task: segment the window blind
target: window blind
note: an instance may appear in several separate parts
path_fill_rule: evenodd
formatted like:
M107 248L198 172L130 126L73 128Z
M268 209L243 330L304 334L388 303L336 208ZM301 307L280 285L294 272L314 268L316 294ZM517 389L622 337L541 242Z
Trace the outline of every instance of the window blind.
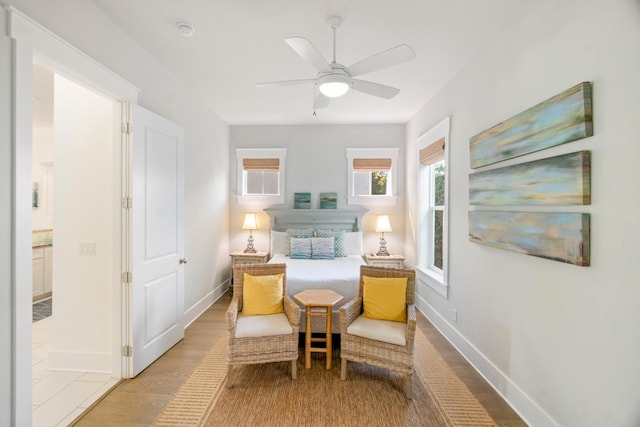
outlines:
M445 147L445 139L441 138L425 147L419 151L420 163L424 165L429 165L437 162L444 159Z
M353 171L364 172L386 171L390 171L392 162L390 158L369 158L363 159L353 158Z
M242 160L243 164L243 169L246 171L269 171L273 172L275 171L279 171L279 158L246 158Z

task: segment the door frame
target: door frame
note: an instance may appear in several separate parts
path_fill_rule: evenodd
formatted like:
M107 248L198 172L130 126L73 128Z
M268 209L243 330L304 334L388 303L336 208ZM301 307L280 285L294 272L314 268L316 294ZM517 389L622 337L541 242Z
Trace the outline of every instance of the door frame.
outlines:
M11 237L14 250L14 279L11 284L15 314L12 334L15 345L12 354L14 376L12 380L13 414L12 418L16 425L30 425L32 421L32 324L31 305L32 301L31 280L32 273L31 260L31 205L30 201L32 149L32 70L34 57L43 58L45 64L71 78L122 103L137 103L139 89L66 42L10 5L6 8L9 20L9 35L13 40L13 87L14 137L13 141L14 161L14 232ZM112 372L124 378L126 361L120 350L124 338L122 332L126 320L121 314L126 311L123 306L122 287L114 285L114 299ZM115 260L121 260L122 241L117 247ZM118 263L114 276L121 277L122 266Z

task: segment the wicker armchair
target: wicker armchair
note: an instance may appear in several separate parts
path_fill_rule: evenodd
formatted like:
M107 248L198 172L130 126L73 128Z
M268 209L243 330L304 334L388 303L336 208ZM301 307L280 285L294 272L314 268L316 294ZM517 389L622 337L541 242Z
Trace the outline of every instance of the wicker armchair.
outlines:
M405 375L404 393L408 399L412 399L412 385L414 342L416 324L415 303L415 271L411 270L369 266L361 266L359 290L358 297L350 301L340 308L341 356L342 361L341 370L341 379L346 381L348 361L363 363L391 370ZM405 345L394 344L349 333L350 325L363 314L363 289L365 276L371 277L394 278L407 278L406 298L407 310L407 321L398 325L391 325L396 328L399 335L404 334ZM382 330L379 322L391 324L399 323L368 319L370 329Z
M234 287L233 297L226 313L226 321L228 336L227 365L228 363L227 387L233 387L233 365L268 363L280 361L291 361L291 373L292 379L297 379L298 339L299 330L300 308L286 294L286 264L240 264L233 267ZM274 275L284 273L283 282L283 297L284 313L259 316L247 316L254 318L251 320L273 320L272 316L279 316L284 317L284 324L289 323L291 331L285 334L265 336L252 336L236 338L238 319L242 318L244 273L254 276Z

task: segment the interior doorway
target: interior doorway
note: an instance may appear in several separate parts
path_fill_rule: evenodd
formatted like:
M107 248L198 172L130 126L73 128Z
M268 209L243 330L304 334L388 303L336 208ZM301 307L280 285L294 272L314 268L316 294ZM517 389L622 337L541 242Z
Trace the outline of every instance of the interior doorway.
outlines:
M108 153L114 159L114 170L97 169L102 163L90 157L77 163L86 174L69 178L61 173L67 167L54 157L54 165L57 169L56 184L66 188L66 179L75 185L74 190L62 193L66 198L56 200L56 210L68 202L73 204L72 216L60 215L65 227L71 229L77 225L77 232L72 239L61 239L60 229L54 239L56 253L53 268L76 279L84 277L77 288L63 286L52 290L59 302L54 309L55 317L60 313L72 313L76 317L60 320L66 324L53 330L54 348L49 352L50 364L62 369L66 366L81 367L85 370L92 370L90 366L99 366L98 372L110 372L120 378L126 364L121 351L125 327L121 280L122 230L113 227L74 222L74 218L91 207L113 197L109 202L115 207L121 199L114 194L102 194L102 182L94 182L92 178L98 175L120 180L123 164L122 153ZM121 138L122 109L126 103L137 103L138 89L44 28L16 10L7 10L9 35L14 41L12 46L13 54L14 170L14 234L15 266L12 303L15 308L15 324L13 332L15 363L13 371L12 394L14 398L12 412L16 425L31 425L33 413L32 354L32 306L32 209L31 192L33 183L31 174L33 118L33 58L41 59L75 85L98 89L101 95L118 101L108 104L118 111L112 114L111 132ZM71 125L66 129L73 137L75 147L68 149L71 154L81 158L101 153L88 143L97 141L95 136L103 132L91 132L91 119L81 119L78 126ZM96 287L91 278L90 272L94 267L103 268L110 263L110 293L101 286ZM84 112L84 102L68 103L53 112L72 119L82 117L77 112ZM122 209L113 210L106 208L100 212L99 220L119 225ZM117 241L113 251L108 249L101 237L88 234L93 229L112 234ZM57 264L66 258L58 255L62 252L80 257L80 252L87 253L78 264ZM98 323L110 323L100 314L107 311L111 313L112 322L106 326ZM92 330L109 330L108 338L98 334L92 334ZM117 183L112 186L119 195L121 189ZM58 330L73 330L73 333L58 333ZM110 254L107 263L100 255ZM83 304L90 294L91 305ZM90 255L94 247L95 242L95 256ZM58 228L57 218L54 230Z
M12 303L15 308L14 350L15 354L12 412L17 425L31 425L33 416L32 349L32 261L32 201L33 177L31 173L33 157L33 63L40 61L54 72L53 166L55 173L53 235L53 318L52 347L48 354L48 363L52 369L69 372L86 371L109 373L115 378L129 378L182 338L184 326L183 290L184 286L183 157L184 129L138 106L138 89L66 42L15 10L9 10L9 34L13 39L14 183L14 234L15 266ZM140 266L148 261L162 261L151 275ZM137 283L143 284L143 292L134 292ZM162 215L163 209L174 212L173 216ZM169 222L175 232L166 234ZM146 169L136 169L136 164L144 164ZM145 239L135 236L136 229ZM132 204L136 194L143 194ZM173 188L169 195L167 183Z
M33 177L32 212L34 254L40 246L48 251L48 269L38 270L34 259L33 299L52 298L52 316L33 326L33 424L70 421L115 384L121 375L112 362L112 353L118 353L113 336L113 326L119 319L119 312L112 309L119 284L120 244L119 208L120 180L120 102L78 83L57 72L40 58L35 57L33 68L33 128L32 173ZM37 275L45 273L44 286L38 289Z

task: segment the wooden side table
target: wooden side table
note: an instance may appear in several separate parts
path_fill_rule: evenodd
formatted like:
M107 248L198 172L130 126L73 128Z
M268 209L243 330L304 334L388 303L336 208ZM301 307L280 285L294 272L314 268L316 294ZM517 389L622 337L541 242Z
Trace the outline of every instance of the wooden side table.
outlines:
M369 265L376 266L394 268L400 269L404 268L404 256L397 254L393 254L386 256L379 256L372 253L364 255L365 262Z
M305 306L306 316L305 349L305 368L310 368L311 364L311 352L321 352L326 354L326 369L331 369L332 349L332 307L337 303L343 299L343 296L329 289L309 289L294 295L295 299ZM324 338L312 336L311 321L312 316L326 316L326 329ZM325 343L325 347L311 347L312 342L318 342Z
M230 253L231 261L231 278L230 283L233 284L233 266L239 264L267 263L269 259L269 254L266 252L246 253L241 250ZM233 286L230 286L230 294L233 295Z

